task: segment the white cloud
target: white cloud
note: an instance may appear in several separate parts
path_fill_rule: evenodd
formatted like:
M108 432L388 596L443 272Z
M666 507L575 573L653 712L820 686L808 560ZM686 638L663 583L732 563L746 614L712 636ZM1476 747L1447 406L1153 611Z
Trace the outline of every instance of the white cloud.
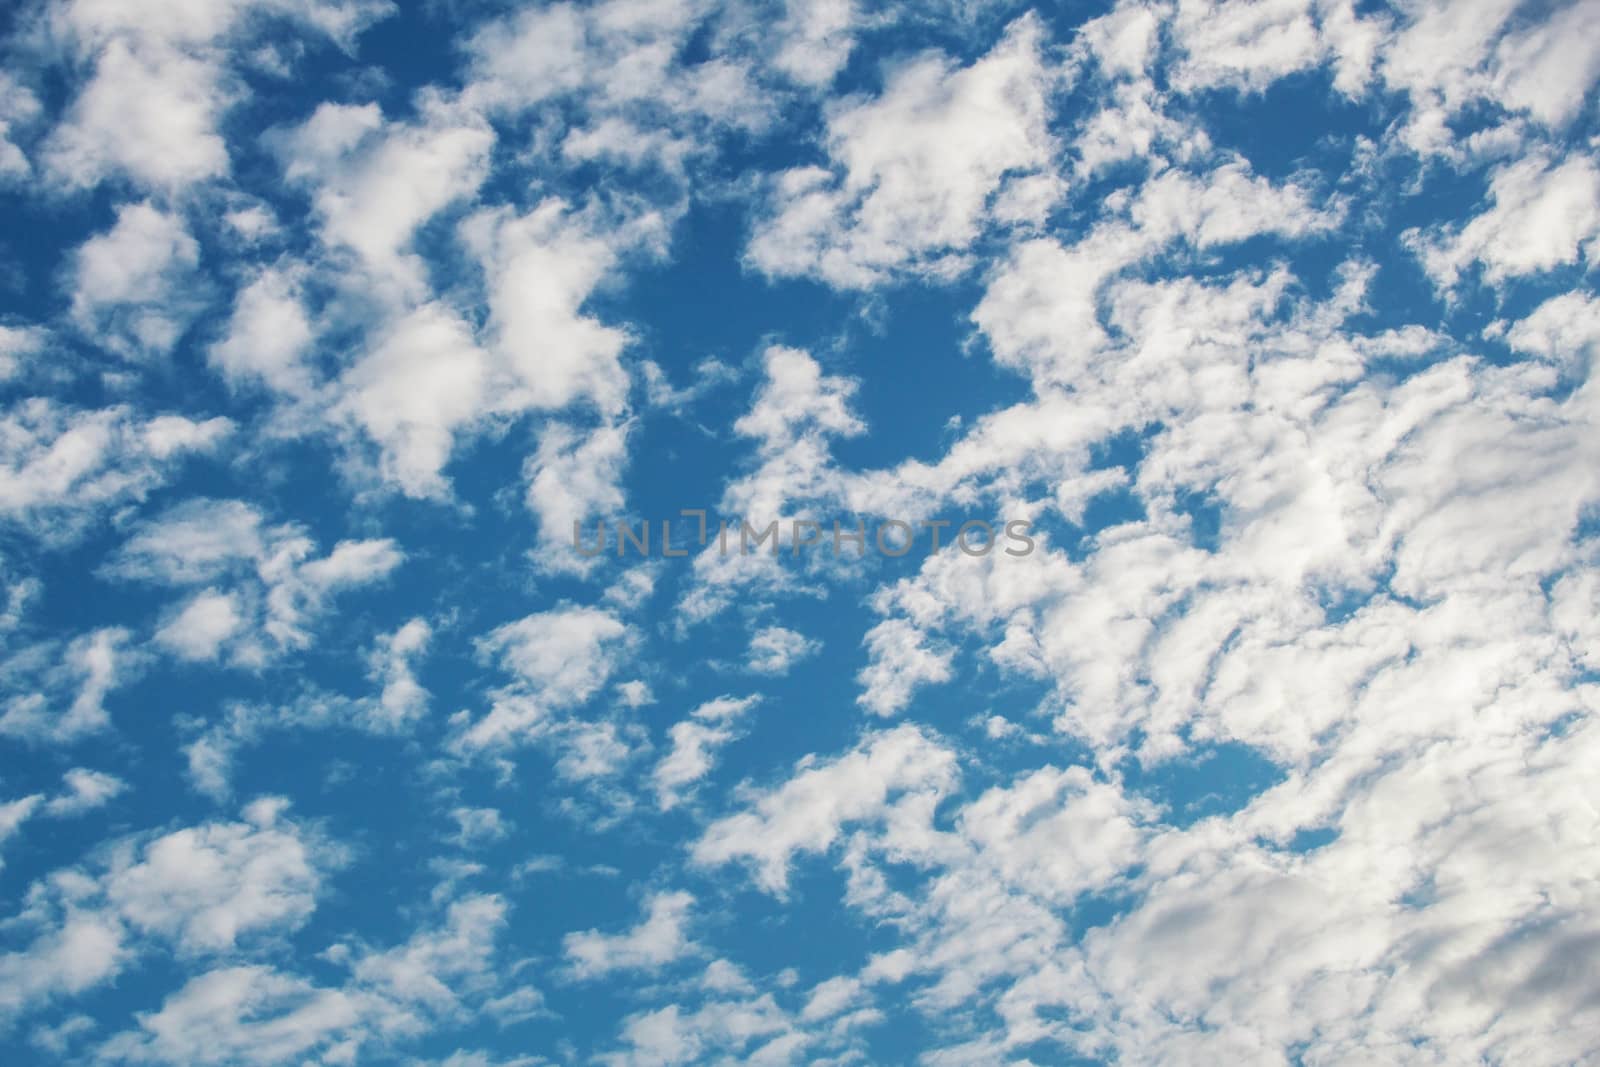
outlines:
M141 1030L118 1035L102 1046L101 1053L108 1058L135 1063L242 1064L274 1064L321 1051L337 1051L337 1041L360 1020L361 1011L355 999L343 991L319 988L306 979L284 974L266 965L253 964L221 968L191 977L181 989L166 998L159 1010L140 1017Z
M320 986L307 979L260 964L229 965L197 975L165 1000L160 1010L140 1016L138 1028L116 1035L99 1048L101 1057L128 1062L187 1064L273 1064L313 1054L331 1062L348 1061L361 1054L385 1055L389 1044L425 1032L436 1018L449 1018L464 1010L464 1002L479 1003L496 988L494 964L495 939L504 924L505 902L493 895L472 895L452 902L440 927L420 930L392 949L376 951L340 944L327 954L333 962L349 964L352 977L342 986Z
M673 724L667 731L672 743L670 751L658 762L651 776L661 810L669 810L677 806L694 784L706 776L714 766L716 750L736 740L738 723L760 700L759 695L740 698L723 696L696 707L686 719Z
M614 645L628 634L626 626L612 614L598 609L575 607L534 614L500 627L478 643L481 653L494 656L522 682L533 688L541 699L557 705L575 704L589 698L601 686L617 664L614 658L621 650Z
M15 837L24 823L37 814L54 819L68 819L103 806L128 789L128 785L117 776L76 766L61 777L67 791L47 800L42 793L35 793L0 803L0 849L4 849L7 838ZM0 853L0 869L5 869L5 856Z
M138 359L167 354L173 349L199 308L194 298L195 271L199 263L199 247L181 219L144 202L120 206L112 229L87 241L77 252L72 311L74 321L90 337L120 355Z
M779 626L769 626L752 635L747 655L746 668L757 673L780 676L788 673L795 664L817 653L821 647L821 643L792 630Z
M39 114L42 109L37 96L8 73L0 73L0 183L29 176L33 169L26 154L13 140L13 127L28 127Z
M507 823L498 810L493 808L477 808L458 806L449 813L458 828L453 840L463 848L470 848L504 838L509 831Z
M170 939L182 953L221 952L232 948L241 936L261 929L293 929L305 921L313 910L321 881L320 865L328 861L315 844L302 838L294 825L279 825L279 804L258 801L246 809L247 823L207 824L157 838L138 850L130 845L117 852L103 883L108 902L129 925Z
M297 290L297 279L293 271L270 267L263 269L237 293L225 336L208 350L208 359L235 386L260 384L289 396L305 396L312 388L313 376L305 361L315 333Z
M693 562L697 584L684 595L680 611L684 622L703 621L728 606L737 588L759 586L768 591L794 587L794 578L771 552L760 552L753 541L768 524L794 518L797 507L842 496L845 489L840 472L832 464L830 437L864 434L867 425L852 411L852 399L859 385L853 378L824 373L818 361L803 350L772 344L763 353L764 377L749 411L733 423L734 432L757 441L757 462L753 469L725 484L719 512L727 520L726 553L714 528L707 531L707 544ZM742 546L740 521L750 524L752 549L748 555L738 549Z
M1571 121L1600 68L1595 47L1576 27L1593 20L1594 9L1591 0L1569 3L1545 19L1518 19L1518 3L1492 0L1463 5L1434 1L1408 11L1404 26L1383 41L1377 65L1389 87L1408 92L1411 106L1398 140L1413 151L1458 156L1462 153L1448 122L1473 104L1486 103L1514 110L1526 109L1539 122L1558 127Z
M711 54L698 62L683 62L681 56L709 12L690 3L640 4L619 0L595 5L556 4L524 10L479 27L469 39L470 80L463 96L473 105L500 114L526 113L555 101L573 100L579 116L573 124L593 129L620 121L635 128L658 129L667 136L639 138L667 148L659 162L673 172L674 157L697 148L725 130L756 131L769 122L774 107L754 82L755 73L740 55L724 53L720 34L709 37Z
M314 908L325 870L339 860L337 851L282 816L283 802L274 799L249 805L244 822L212 822L162 835L138 835L111 842L93 869L71 868L35 885L20 916L11 921L18 933L34 935L0 960L0 1017L12 1019L58 996L77 994L111 979L159 942L139 939L139 933L156 938L186 956L230 952L244 939L291 931L304 923Z
M404 558L392 538L339 541L327 556L311 560L299 568L299 576L304 583L306 595L312 599L332 592L355 587L380 579L396 567Z
M785 0L783 18L773 30L777 46L772 62L775 67L802 84L818 87L828 85L847 62L855 46L855 31L860 17L852 0Z
M1585 374L1592 365L1594 348L1600 341L1600 298L1580 291L1572 291L1549 298L1524 319L1516 323L1506 335L1506 340L1515 350L1543 358L1570 374Z
M207 661L216 659L223 645L239 631L244 622L236 596L208 588L196 594L167 622L156 633L156 641L185 660Z
M801 1018L806 1021L813 1022L835 1017L845 1012L860 1001L863 991L863 985L859 979L848 976L839 976L820 983L812 990L801 1013Z
M685 891L655 893L647 902L645 916L639 925L623 933L611 935L595 930L567 934L563 941L565 955L575 976L581 980L593 980L620 970L653 972L696 951L696 944L688 937L686 929L695 898Z
M921 632L906 620L890 619L876 624L863 639L869 650L869 663L856 677L865 689L856 701L877 715L889 716L905 708L917 687L949 680L952 652L928 647Z
M0 849L3 849L5 842L17 834L43 801L43 795L33 794L10 801L0 803ZM0 871L4 868L3 853L0 853Z
M78 637L66 645L59 663L53 663L34 678L30 689L7 700L0 716L0 734L62 745L110 728L111 720L105 705L108 694L125 682L139 664L139 656L126 648L131 634L124 628L106 627Z
M53 175L73 186L92 186L120 171L153 188L170 189L226 174L230 166L226 147L215 126L232 99L217 65L161 42L135 42L119 37L104 45L95 58L94 74L75 99L65 122L51 135L44 154Z
M426 653L433 636L432 628L422 618L413 618L393 633L381 636L370 660L370 673L383 684L372 719L389 729L400 728L427 713L430 695L416 679L412 661Z
M1160 243L1180 235L1200 249L1232 243L1263 233L1274 233L1289 239L1328 229L1339 221L1336 209L1314 207L1312 194L1293 184L1278 186L1252 174L1249 165L1237 160L1223 164L1199 178L1172 169L1145 182L1131 208L1131 216L1146 238Z
M140 1014L137 1028L114 1036L100 1047L100 1055L126 1062L185 1063L273 1063L317 1049L336 1059L365 1045L380 1046L424 1032L434 1019L454 1017L474 1009L512 1013L538 999L526 986L505 993L496 969L495 940L505 921L505 903L493 895L468 895L451 902L440 925L418 929L406 940L385 950L343 941L324 954L325 961L350 970L346 983L328 988L260 963L234 962L246 945L292 932L308 920L329 870L343 860L342 851L284 816L282 800L260 800L246 807L244 822L206 824L158 836L142 834L110 843L97 869L70 868L33 887L22 915L8 921L16 932L35 936L21 948L0 957L0 1016L9 1022L55 998L81 993L110 980L165 943L193 968L186 984L166 998L159 1011Z
M496 402L505 411L553 409L587 401L608 416L620 412L626 401L627 377L619 361L628 334L585 313L582 308L602 279L616 266L617 250L611 242L626 242L626 234L612 234L609 239L588 232L584 220L571 216L565 203L548 199L521 216L502 211L479 213L463 223L463 236L483 266L487 283L489 344L509 388Z
M752 997L708 1000L692 1012L675 1004L629 1017L621 1029L625 1048L598 1058L609 1067L656 1067L705 1061L716 1054L740 1062L767 1067L794 1062L810 1043L810 1035L798 1030L789 1014L781 1009L770 994ZM827 1063L832 1061L819 1059L810 1062Z
M1075 385L1085 377L1104 373L1097 369L1112 341L1105 315L1111 292L1122 285L1138 287L1139 281L1122 277L1131 268L1154 259L1179 238L1202 250L1269 233L1293 240L1327 234L1343 214L1337 201L1315 206L1312 192L1292 183L1276 185L1254 175L1246 162L1226 157L1200 173L1167 168L1145 180L1138 189L1115 199L1118 205L1070 247L1051 237L1018 243L994 273L971 319L987 338L998 361L1056 385ZM1053 437L1080 436L1084 447L1114 430L1092 420L1101 413L1090 408L1074 426L1052 428ZM1280 287L1288 283L1286 273L1270 275Z
M1588 31L1600 18L1600 5L1594 0L1577 0L1554 12L1547 21L1532 21L1502 38L1495 48L1494 81L1501 104L1528 111L1538 121L1552 127L1564 127L1581 111L1595 82L1600 76L1600 47Z
M618 695L625 707L636 709L655 703L656 699L649 685L641 680L631 680L617 685Z
M102 570L108 577L178 587L206 584L160 626L156 641L184 659L211 660L226 650L232 663L258 666L284 650L304 647L312 640L308 628L324 614L333 595L385 579L406 557L390 538L340 542L326 555L316 556L316 543L293 523L269 528L262 513L241 501L192 498L142 522Z
M11 379L26 372L34 361L34 357L43 349L47 336L43 328L26 326L15 326L0 324L0 381Z
M411 497L443 496L448 484L442 473L451 456L456 432L470 427L483 413L487 372L485 356L475 344L469 327L452 311L439 304L427 304L393 323L362 359L346 372L340 383L342 411L380 446L379 474Z
M1074 43L1094 57L1103 72L1109 76L1138 76L1144 74L1155 56L1163 12L1139 3L1119 3L1111 12L1084 23L1079 29Z
M56 817L71 817L102 807L129 789L125 782L113 775L84 768L72 768L63 777L66 792L49 800L44 807L45 814Z
M534 614L499 627L478 642L479 655L497 660L516 679L512 685L496 693L492 711L464 729L453 744L468 752L509 745L526 736L536 736L552 727L552 714L585 702L595 695L619 666L631 638L629 628L612 613L595 608L567 607Z
M196 499L184 502L139 525L106 567L108 573L121 578L179 584L206 582L223 576L240 561L247 561L266 552L267 533L263 529L263 517L254 507L241 501Z
M419 931L406 942L386 951L367 954L357 960L352 972L359 982L402 1005L419 1005L439 1014L457 1011L464 994L481 995L495 990L494 940L505 925L508 908L503 898L490 894L470 894L450 902L443 923L436 929Z
M846 378L823 374L817 361L803 350L774 345L766 351L763 358L765 377L751 410L736 421L734 426L736 433L758 439L767 450L777 450L810 433L856 434L864 431L864 426L848 407L857 384Z
M89 71L86 82L71 86L76 90L63 121L48 138L43 155L53 176L73 187L87 187L122 174L147 187L173 193L190 184L225 176L230 168L229 153L219 126L226 112L249 93L232 72L227 46L254 35L267 25L264 17L278 16L349 49L358 33L394 9L386 0L230 0L220 3L179 2L162 7L154 16L134 17L119 5L98 0L62 0L45 13L52 45L61 49L66 66Z
M71 915L56 928L43 932L25 948L0 954L0 1018L12 1019L26 1010L60 996L77 994L98 985L116 973L123 965L126 951L122 943L123 932L115 922L93 912Z
M426 265L410 246L417 228L450 204L474 194L486 177L494 134L481 117L432 91L419 98L419 118L410 122L386 122L376 105L323 104L302 125L269 136L283 163L287 179L310 186L324 244L336 254L351 253L371 296L400 304L420 301L429 290Z
M1514 277L1547 270L1585 258L1593 261L1600 247L1600 171L1591 160L1578 155L1555 163L1535 156L1506 164L1492 174L1489 193L1493 206L1472 218L1463 226L1412 238L1427 270L1441 288L1454 287L1463 271L1473 262L1482 262L1484 281L1493 284Z
M747 476L734 480L725 488L723 505L731 515L741 517L756 526L785 516L789 501L822 495L831 490L829 436L854 436L865 432L866 426L851 409L851 400L859 384L853 379L824 373L818 361L802 350L772 345L763 355L764 378L750 410L733 423L735 433L758 441L760 464Z
M1284 76L1314 65L1323 58L1313 7L1304 0L1250 0L1246 2L1216 3L1209 0L1181 0L1171 27L1175 45L1185 53L1170 76L1174 86L1187 93L1224 84L1247 90L1261 90Z
M586 562L574 546L581 545L589 552L594 544L593 528L597 523L609 530L624 510L625 498L620 483L627 460L628 423L602 425L584 432L554 421L541 430L536 451L527 460L523 470L528 481L527 506L538 518L542 546L537 560L542 568L555 572L583 570ZM581 535L575 531L587 524Z
M693 860L701 866L716 866L736 861L749 862L758 883L769 892L782 894L787 888L789 863L794 852L821 852L833 845L845 823L889 818L897 804L915 804L919 798L940 797L954 785L954 755L916 727L908 725L868 736L855 749L831 762L803 763L793 778L753 798L749 809L711 823L693 847Z
M829 109L825 142L833 167L804 166L782 172L773 183L771 214L759 223L746 252L754 266L773 276L816 276L837 287L866 288L895 272L907 270L939 276L965 269L964 253L988 223L988 205L1008 176L1049 169L1056 148L1047 128L1046 96L1052 75L1039 54L1043 27L1030 15L1015 22L994 49L969 67L958 69L947 58L933 53L911 60L894 71L879 98L844 102Z

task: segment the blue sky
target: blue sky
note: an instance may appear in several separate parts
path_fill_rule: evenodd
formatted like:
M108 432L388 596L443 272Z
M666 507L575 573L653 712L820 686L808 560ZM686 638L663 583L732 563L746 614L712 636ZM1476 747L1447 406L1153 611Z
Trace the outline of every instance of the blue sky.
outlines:
M1599 1058L1600 709L1600 295L1600 3L1302 1L871 5L853 0L618 0L590 5L477 0L30 0L0 16L0 1060L6 1063L435 1065L1579 1063ZM700 545L690 511L784 531L776 556ZM961 523L1025 524L1032 551L965 553L949 540ZM875 532L904 522L917 541L900 557L873 548ZM616 525L653 529L650 553L616 554ZM866 531L867 552L829 550L833 524ZM598 558L574 550L573 527L608 531ZM825 531L820 547L792 549L799 523Z

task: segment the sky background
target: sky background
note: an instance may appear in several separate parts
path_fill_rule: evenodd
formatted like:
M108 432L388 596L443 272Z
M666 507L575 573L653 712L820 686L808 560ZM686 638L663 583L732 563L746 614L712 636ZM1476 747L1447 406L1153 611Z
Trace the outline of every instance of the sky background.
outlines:
M1195 1064L1573 1064L1600 1058L1600 293L1600 1L935 3L901 6L841 0L618 0L588 5L465 0L28 0L0 10L0 1054L4 1064ZM693 508L730 521L842 524L1029 521L1035 551L877 553L627 555L575 553L572 526L672 522L674 545L693 542Z

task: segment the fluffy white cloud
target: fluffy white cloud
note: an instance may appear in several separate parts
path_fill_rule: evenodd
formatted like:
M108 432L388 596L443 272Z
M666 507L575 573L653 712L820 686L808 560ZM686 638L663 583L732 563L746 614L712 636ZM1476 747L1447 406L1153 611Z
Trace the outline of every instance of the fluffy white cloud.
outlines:
M603 237L586 232L584 220L571 217L566 204L548 199L523 216L494 211L469 218L463 225L463 235L483 266L487 282L490 344L509 388L496 402L506 410L551 409L586 401L610 416L619 412L625 403L628 379L618 360L628 335L582 312L584 304L616 262L617 248ZM626 241L625 235L611 235L613 241Z
M232 663L258 666L284 650L305 647L311 640L309 629L324 613L335 594L385 579L406 557L390 538L340 542L327 555L316 556L316 543L295 524L268 526L259 510L239 500L190 499L138 524L119 552L103 568L108 577L180 588L204 584L165 620L155 633L157 642L186 660L213 660L226 651Z
M1217 3L1206 0L1180 0L1171 26L1175 45L1185 53L1171 76L1174 85L1186 92L1223 85L1258 91L1287 75L1314 65L1323 57L1313 6L1303 0L1253 0Z
M340 383L342 412L380 446L379 474L411 497L442 496L448 484L442 473L451 456L455 434L483 415L487 372L485 356L477 346L467 325L452 311L437 303L415 310L392 324L364 357L346 372Z
M1250 173L1249 165L1234 159L1198 178L1172 169L1154 177L1141 188L1129 214L1145 239L1161 243L1179 235L1200 249L1237 242L1268 231L1290 239L1329 228L1338 221L1337 211L1314 206L1312 194L1295 185L1277 186Z
M776 68L803 84L820 87L829 83L847 63L855 45L855 35L861 16L852 0L785 0L783 18L773 30L777 45L772 61Z
M621 934L606 934L596 930L567 934L564 940L564 951L575 978L591 980L618 970L655 971L697 950L686 929L695 899L688 892L657 892L647 901L645 918L635 927Z
M16 326L0 324L0 380L11 379L26 371L33 359L44 347L47 335L40 327Z
M17 834L23 825L38 808L43 799L41 795L33 794L0 804L0 847L3 847L6 841ZM0 854L0 869L3 869L3 854Z
M1383 78L1391 87L1407 91L1412 105L1399 139L1412 150L1450 155L1461 154L1448 121L1471 105L1482 103L1515 110L1526 109L1539 121L1558 126L1573 118L1584 94L1600 71L1595 49L1585 34L1570 31L1593 17L1594 7L1586 0L1568 4L1545 20L1518 20L1518 4L1502 0L1463 5L1432 1L1408 11L1404 24L1382 42L1377 63Z
M231 97L215 64L161 42L152 43L116 37L98 49L93 77L77 96L64 124L53 133L45 153L51 172L72 185L91 186L120 171L143 183L156 188L173 188L225 174L229 167L227 148L215 127Z
M199 422L175 414L143 418L121 405L97 410L77 410L39 396L16 404L0 416L0 513L48 541L71 540L113 505L140 500L168 478L185 454L212 452L230 433L235 425L222 416Z
M19 671L32 683L21 692L7 697L0 717L0 734L54 743L68 743L111 727L111 717L104 704L109 693L128 680L129 673L137 669L139 657L127 648L131 634L124 628L106 627L81 636L66 644L58 662L40 664L36 653L47 651L47 646L36 647L5 666L8 674Z
M629 424L603 425L584 432L561 423L551 423L540 433L538 447L525 463L524 472L528 480L526 500L530 510L538 517L542 545L537 563L550 571L583 571L586 561L579 551L593 553L595 525L610 531L623 511L625 499L620 483L626 462ZM612 533L602 533L602 540L609 540Z
M480 656L495 660L516 679L511 685L496 693L492 711L465 728L454 743L466 752L509 745L526 736L536 736L555 727L554 714L587 701L597 693L620 664L632 637L628 626L613 613L595 608L573 606L537 613L497 628L477 643Z
M895 271L910 270L941 276L966 268L965 251L988 224L991 201L1014 176L1049 169L1057 147L1047 129L1047 100L1052 74L1040 56L1042 25L1032 16L1017 20L990 53L962 70L938 54L918 58L895 71L879 98L849 101L830 110L825 143L833 168L806 166L783 171L772 184L772 212L753 233L747 253L754 266L774 276L813 275L839 287L866 288Z
M418 930L407 942L386 951L368 953L355 960L352 971L357 982L397 1004L446 1015L459 1009L463 995L482 996L496 987L494 963L495 940L506 923L507 906L503 898L490 894L468 894L450 903L442 923L435 929Z
M724 696L700 705L685 719L673 724L667 732L673 746L653 770L652 779L660 809L667 810L677 806L694 783L705 777L714 766L716 750L735 740L739 722L760 700L759 696L739 698Z
M601 155L628 165L649 161L676 175L685 156L699 153L705 142L725 131L756 131L769 122L773 108L763 96L747 61L716 34L709 36L710 54L696 62L684 62L683 54L711 11L693 4L640 4L627 0L612 0L594 5L559 3L520 11L480 26L469 40L470 80L463 97L492 113L524 113L556 101L571 101L578 114L563 149L580 160ZM575 134L578 142L601 139L609 143L597 153L593 148L574 150Z
M348 48L362 29L393 10L388 0L231 0L220 3L181 2L164 5L152 16L134 17L122 6L100 0L63 0L48 7L45 22L66 63L87 68L88 78L77 88L64 119L46 142L45 157L53 175L71 186L86 187L120 174L146 186L168 191L228 173L230 157L219 125L226 111L246 93L231 71L227 44L255 35L268 17L279 16Z
M266 540L260 512L243 501L190 500L140 525L107 567L108 572L118 577L176 584L203 582L222 576L236 563L265 553Z
M1496 45L1493 67L1495 94L1505 106L1526 110L1537 120L1549 126L1563 127L1578 115L1600 74L1600 48L1587 31L1600 16L1600 6L1593 0L1577 0L1554 12L1547 21L1532 21L1506 34Z
M341 943L328 956L350 967L351 977L343 986L320 986L303 977L260 964L226 966L200 974L165 999L160 1010L140 1016L139 1027L114 1036L100 1047L100 1056L125 1062L221 1064L276 1064L310 1054L337 1061L356 1057L364 1047L374 1054L388 1043L426 1031L432 1020L459 1012L464 998L480 1001L497 986L492 969L496 935L504 924L505 902L492 895L471 895L453 902L439 927L418 930L410 939L388 950L357 950Z
M872 735L837 760L804 765L793 778L755 797L747 810L718 820L708 827L692 849L695 862L709 867L742 860L750 865L759 884L769 892L783 894L788 884L789 861L795 852L823 852L835 842L844 824L892 817L893 811L942 795L954 785L955 763L953 754L918 728L908 725Z
M127 790L127 784L116 776L84 768L72 768L63 777L66 792L49 800L44 807L45 814L57 817L71 817L102 807Z
M42 109L37 96L8 73L0 73L0 183L28 176L32 171L32 166L26 154L12 139L14 126L27 126L36 118Z
M177 831L138 847L130 845L116 852L102 883L107 902L130 926L167 938L182 952L220 952L232 948L240 937L255 930L292 928L305 921L314 907L321 879L317 846L303 839L293 825L278 826L280 804L261 800L245 810L249 823L210 824Z
M509 832L507 824L498 809L460 806L449 812L458 828L453 838L454 842L464 848L471 848L483 843L501 839Z
M903 619L890 619L873 626L864 640L869 650L870 661L856 679L865 687L857 702L879 716L888 716L905 708L917 686L949 680L952 652L928 647L921 632Z
M1585 259L1592 263L1600 253L1600 168L1587 158L1576 156L1558 162L1532 157L1506 164L1493 172L1489 193L1493 205L1458 228L1412 238L1430 275L1444 289L1455 285L1464 269L1475 262L1482 263L1485 282L1494 283Z
M18 932L33 935L25 945L0 957L0 1017L11 1019L55 997L81 992L112 978L155 945L139 935L154 937L185 955L228 953L243 939L291 930L303 923L314 908L325 870L339 860L337 851L283 816L282 800L260 800L247 807L244 822L214 822L161 835L134 836L112 843L94 870L70 869L35 887L15 924Z
M824 373L821 364L806 351L773 344L763 352L763 378L749 410L733 423L734 432L757 442L755 467L725 484L721 505L729 551L723 552L721 536L708 528L706 546L694 560L697 585L684 596L682 610L685 621L701 621L727 607L735 589L759 585L769 590L793 587L796 581L770 548L763 554L753 540L770 524L804 516L804 507L843 496L847 488L833 463L830 440L836 436L857 436L868 429L851 407L859 383L845 376ZM749 523L752 552L741 551L741 522Z
M296 288L298 281L293 271L266 267L237 293L225 336L207 351L210 361L230 383L239 386L260 384L289 396L303 396L311 390L313 377L305 361L315 333Z
M132 1063L278 1064L335 1045L361 1018L358 1002L341 990L321 989L309 981L259 964L220 968L191 978L181 989L166 998L160 1009L141 1018L141 1031L116 1036L100 1050L108 1057Z
M194 300L194 273L199 261L198 245L186 229L182 219L146 203L122 205L112 229L87 241L78 252L72 306L74 320L85 333L111 350L134 359L169 353L199 309Z
M386 122L377 105L322 104L310 118L295 128L277 131L271 139L282 160L287 179L310 187L324 242L334 254L349 254L375 297L401 302L417 302L429 291L426 266L410 247L417 228L451 203L474 193L486 176L494 133L476 113L432 92L421 99L418 117L410 122Z
M625 1047L599 1059L610 1067L639 1067L692 1063L719 1053L746 1063L767 1065L793 1062L806 1048L809 1036L795 1029L793 1021L769 995L744 999L711 1000L689 1012L674 1004L630 1017L621 1029Z
M184 659L205 661L217 658L223 644L239 631L244 622L236 596L208 588L195 595L166 623L156 632L156 641Z
M759 674L786 675L794 665L815 654L821 647L821 643L795 631L781 626L770 626L758 631L751 636L746 663L746 668Z
M0 803L0 851L8 840L17 835L25 823L37 814L54 818L71 818L101 807L127 789L126 783L115 776L83 768L73 768L63 775L64 792L47 800L43 794L36 793ZM0 852L0 869L4 868L3 851Z
M371 661L371 673L382 685L376 708L375 721L391 729L399 728L426 713L430 696L416 678L412 661L426 654L434 633L430 625L422 618L413 618L391 634L381 636Z

